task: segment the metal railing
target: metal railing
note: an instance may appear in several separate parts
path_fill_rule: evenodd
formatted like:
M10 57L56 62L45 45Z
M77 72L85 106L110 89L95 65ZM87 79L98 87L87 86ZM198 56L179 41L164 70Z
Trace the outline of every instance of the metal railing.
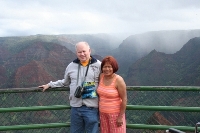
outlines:
M189 131L191 132L195 130L194 125L199 121L200 117L200 109L199 107L200 103L199 98L200 100L200 87L184 86L128 86L127 89L128 99L128 103L126 112L127 124L127 132L136 133L140 132L145 133L152 133L161 131L166 130L170 128L174 128L185 131ZM59 133L65 132L69 132L70 122L70 109L68 97L69 97L69 93L68 88L60 88L50 89L43 93L40 88L18 88L12 89L0 89L0 96L1 100L0 107L0 132L24 132L28 133L35 132L55 132Z

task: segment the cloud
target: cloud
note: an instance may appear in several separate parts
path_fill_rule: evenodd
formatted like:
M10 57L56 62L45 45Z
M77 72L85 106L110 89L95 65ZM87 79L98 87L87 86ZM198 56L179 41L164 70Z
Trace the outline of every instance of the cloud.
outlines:
M81 0L75 0L71 1L67 0L58 0L54 1L38 0L30 1L32 0L20 0L16 1L10 0L0 1L0 36L14 36L40 34L71 34L114 33L125 33L136 34L145 32L149 31L166 30L173 30L200 29L200 1L196 0L193 1L187 0L184 1L180 0L173 1L175 0L148 0L108 0L110 1L103 0L99 1Z

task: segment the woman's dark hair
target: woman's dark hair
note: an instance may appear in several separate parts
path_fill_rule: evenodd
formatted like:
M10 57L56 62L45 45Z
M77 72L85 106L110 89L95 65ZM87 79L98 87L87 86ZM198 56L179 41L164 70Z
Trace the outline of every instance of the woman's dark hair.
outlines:
M113 69L113 73L114 73L118 71L118 64L116 60L113 56L107 56L102 60L101 67L101 72L102 70L102 69L105 64L106 63L112 64L111 65Z

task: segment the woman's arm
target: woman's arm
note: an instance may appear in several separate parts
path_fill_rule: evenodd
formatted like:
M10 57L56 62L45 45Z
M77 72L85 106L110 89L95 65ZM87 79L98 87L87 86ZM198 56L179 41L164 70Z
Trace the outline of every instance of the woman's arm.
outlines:
M127 98L126 85L123 78L120 76L118 76L116 84L116 86L118 90L120 97L122 101L120 109L120 111L117 121L117 125L120 126L124 123L123 122L122 119L124 114L125 114L127 102Z

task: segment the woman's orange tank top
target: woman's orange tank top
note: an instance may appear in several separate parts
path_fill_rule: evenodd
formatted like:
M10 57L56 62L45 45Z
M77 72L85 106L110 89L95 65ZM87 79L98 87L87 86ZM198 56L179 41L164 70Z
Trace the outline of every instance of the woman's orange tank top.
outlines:
M115 87L115 83L118 75L115 75L115 76L111 84L107 86L108 85L104 85L103 81L104 77L104 74L100 80L99 85L97 91L97 92L99 96L99 111L105 113L115 113L120 112L120 108L122 100L121 99L118 92L117 88Z

